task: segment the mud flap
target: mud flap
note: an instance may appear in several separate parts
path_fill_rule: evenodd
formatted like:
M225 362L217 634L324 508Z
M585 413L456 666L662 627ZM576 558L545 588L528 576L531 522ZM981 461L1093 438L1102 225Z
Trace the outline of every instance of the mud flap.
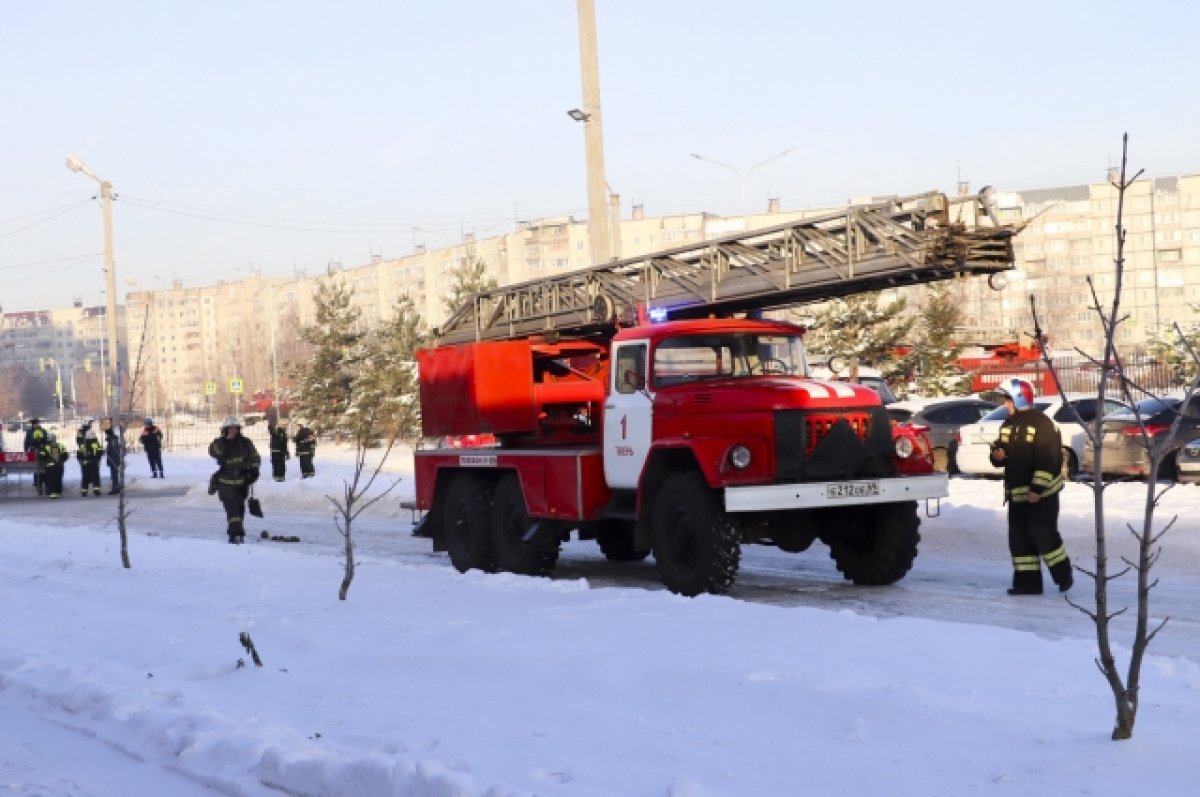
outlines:
M935 518L940 517L940 498L927 498L925 501L925 515L929 518Z
M536 518L522 536L523 543L539 550L557 550L561 541L561 532L555 523L548 523Z

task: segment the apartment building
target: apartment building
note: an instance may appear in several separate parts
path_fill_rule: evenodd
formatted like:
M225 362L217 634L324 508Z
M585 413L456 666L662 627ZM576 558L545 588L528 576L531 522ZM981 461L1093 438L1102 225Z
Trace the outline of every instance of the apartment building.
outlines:
M106 308L102 306L85 306L78 300L69 307L53 309L0 313L0 366L17 366L46 380L54 395L61 398L64 405L78 404L82 411L98 414L105 408L105 394L112 395L102 376L107 333ZM117 308L118 347L122 357L125 353L124 324L124 309Z

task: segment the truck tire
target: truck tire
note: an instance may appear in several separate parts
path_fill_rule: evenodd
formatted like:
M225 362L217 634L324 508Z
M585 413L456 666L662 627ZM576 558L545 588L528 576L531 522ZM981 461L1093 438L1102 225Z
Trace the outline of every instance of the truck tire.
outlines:
M634 531L632 522L625 522L618 520L606 520L596 533L596 540L601 551L609 561L620 562L641 562L651 554L649 550L636 550L634 546Z
M486 572L496 572L495 553L489 531L488 519L491 495L491 486L487 480L469 473L451 474L451 482L446 492L444 531L446 549L455 568L461 572L476 569Z
M892 584L901 579L910 569L917 555L920 522L915 501L889 504L883 504L855 511L851 522L840 522L838 532L824 534L822 538L830 548L830 556L845 579L861 586L875 586Z
M523 537L533 522L527 511L523 492L518 478L511 473L503 477L494 492L491 505L490 535L497 568L501 571L533 576L550 576L557 562L560 549L540 549L524 542Z
M662 583L672 592L691 597L702 593L723 594L733 585L739 568L741 551L739 530L734 520L725 514L716 496L697 474L681 473L670 477L656 497L651 521L653 551Z

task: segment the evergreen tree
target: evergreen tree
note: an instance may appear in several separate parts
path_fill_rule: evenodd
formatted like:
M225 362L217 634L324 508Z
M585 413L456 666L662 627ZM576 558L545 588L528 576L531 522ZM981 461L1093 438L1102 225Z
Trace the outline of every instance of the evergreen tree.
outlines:
M939 283L930 288L930 300L920 315L919 335L915 352L918 391L923 395L966 395L970 393L970 379L957 365L958 351L955 347L956 330L962 326L963 314L948 283Z
M343 283L320 281L315 296L315 324L300 329L299 337L312 348L309 357L294 364L290 375L295 381L293 395L298 411L317 432L347 431L347 414L354 404L354 388L355 374L359 373L364 356L364 334L361 321L361 311L353 303L353 291Z
M896 354L897 347L907 338L914 321L903 317L906 301L902 298L881 305L879 292L852 295L824 303L814 314L808 346L811 351L827 356L839 355L849 360L857 356L858 364L878 368L885 377L902 374L908 369L908 361Z
M1158 361L1168 366L1173 382L1180 385L1188 385L1195 375L1196 365L1183 342L1190 343L1193 350L1200 351L1200 323L1192 322L1185 324L1179 324L1183 337L1177 331L1174 324L1158 328L1150 337L1148 342L1150 351ZM1200 312L1200 306L1191 305L1192 312Z
M450 316L474 294L479 292L493 289L497 287L496 279L488 273L486 261L477 258L456 268L452 272L453 281L443 300L443 306L447 316Z
M365 343L362 367L353 384L356 411L374 416L372 435L392 439L412 436L419 428L419 400L414 352L426 342L427 329L410 296L404 296L397 301L390 318L378 329L373 332Z

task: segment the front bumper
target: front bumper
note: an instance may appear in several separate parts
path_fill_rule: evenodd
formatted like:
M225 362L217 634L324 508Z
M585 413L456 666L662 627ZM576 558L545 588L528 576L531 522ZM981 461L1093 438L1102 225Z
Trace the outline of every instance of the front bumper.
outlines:
M949 479L946 474L937 473L929 475L893 478L740 487L726 487L725 492L725 507L727 512L757 512L904 502L947 497ZM871 494L854 494L865 491ZM840 494L846 497L832 497Z

